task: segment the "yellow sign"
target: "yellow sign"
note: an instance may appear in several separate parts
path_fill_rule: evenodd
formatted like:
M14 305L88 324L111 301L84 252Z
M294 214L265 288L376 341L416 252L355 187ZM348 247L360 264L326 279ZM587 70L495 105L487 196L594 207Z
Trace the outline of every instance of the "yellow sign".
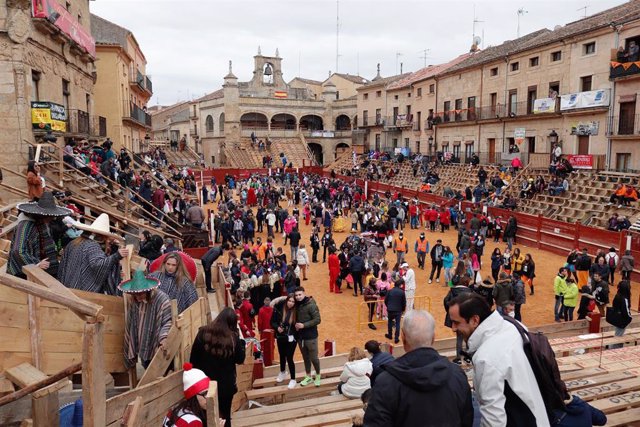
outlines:
M32 102L31 106L32 128L40 130L49 130L53 131L66 132L66 112L64 106L58 104L47 102Z

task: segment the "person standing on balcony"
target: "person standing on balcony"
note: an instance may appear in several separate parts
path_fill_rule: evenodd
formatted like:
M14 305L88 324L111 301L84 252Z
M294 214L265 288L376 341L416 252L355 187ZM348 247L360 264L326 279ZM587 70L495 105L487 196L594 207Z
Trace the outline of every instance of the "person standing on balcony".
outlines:
M637 62L640 58L640 48L636 43L635 41L631 41L629 45L629 47L627 55L628 62Z

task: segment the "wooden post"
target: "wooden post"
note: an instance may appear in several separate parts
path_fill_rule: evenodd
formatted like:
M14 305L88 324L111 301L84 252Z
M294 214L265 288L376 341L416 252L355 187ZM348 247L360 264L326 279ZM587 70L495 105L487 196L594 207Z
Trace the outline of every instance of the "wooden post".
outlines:
M82 380L83 414L84 427L102 427L106 425L106 392L104 358L104 336L103 332L104 326L102 323L85 323L83 339Z
M28 309L29 321L30 339L31 347L32 363L37 369L41 370L42 353L41 338L39 317L38 313L40 304L40 299L32 295L28 295Z
M64 160L63 162L64 156L64 138L62 138L61 140L60 138L59 149L59 164L58 162L59 168L58 172L59 174L59 186L62 187L64 186L63 175L64 177Z
M166 354L161 350L156 351L154 356L142 377L138 383L137 387L140 387L150 383L163 376L177 352L179 351L182 338L182 331L174 324L170 330L165 343Z
M219 419L220 417L218 405L218 387L216 381L211 381L210 383L208 392L206 398L207 423L207 427L219 427Z
M123 415L122 421L121 425L127 427L134 427L143 424L141 419L143 410L144 403L142 397L138 396L134 401L128 404Z
M262 356L265 366L270 366L273 364L274 352L274 331L271 329L267 329L261 332L262 350Z
M124 204L124 214L125 218L129 216L129 210L130 194L130 190L127 186L125 189L124 196L125 197Z

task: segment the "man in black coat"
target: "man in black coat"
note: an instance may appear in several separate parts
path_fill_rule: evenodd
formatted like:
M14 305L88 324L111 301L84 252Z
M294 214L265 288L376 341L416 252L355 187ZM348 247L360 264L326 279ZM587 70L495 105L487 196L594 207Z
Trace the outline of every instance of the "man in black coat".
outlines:
M225 243L220 246L214 246L205 253L201 258L202 263L205 275L205 281L206 289L208 293L212 293L216 291L211 287L211 269L216 260L222 255L224 250L229 250L229 243Z
M365 343L365 348L372 356L370 360L372 365L372 372L370 376L371 387L374 387L376 377L383 372L383 366L392 362L396 359L389 353L385 352L381 350L379 341L374 340L370 340Z
M517 221L514 216L510 216L504 231L504 237L507 243L508 249L512 250L517 231Z
M365 262L363 258L359 252L356 252L349 260L349 271L353 279L354 286L354 296L358 296L358 288L362 294L363 293L362 276L365 270Z
M291 257L292 261L296 259L299 245L300 244L301 236L297 226L292 229L292 230L289 234L289 241L291 253Z
M437 353L432 347L434 339L435 323L434 319L428 312L421 310L412 310L406 314L402 329L402 340L406 354L395 361L382 366L383 371L377 378L365 413L364 424L368 427L409 427L454 426L469 427L473 425L473 410L471 393L467 378L462 369Z
M394 283L394 287L389 291L385 297L385 304L387 308L388 316L388 333L384 336L389 339L392 339L393 326L395 321L396 332L395 330L395 341L396 345L399 341L401 317L406 308L406 296L404 291L401 287L404 283L403 279L399 279Z

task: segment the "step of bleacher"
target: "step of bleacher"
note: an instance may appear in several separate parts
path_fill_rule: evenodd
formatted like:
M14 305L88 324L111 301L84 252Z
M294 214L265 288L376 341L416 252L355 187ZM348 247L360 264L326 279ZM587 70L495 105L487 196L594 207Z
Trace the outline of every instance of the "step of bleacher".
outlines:
M335 390L340 382L339 376L332 378L323 378L320 386L316 387L313 383L303 387L298 384L294 389L288 389L287 385L248 390L246 393L247 399L262 402L274 401L274 402L299 400L314 395L323 394L327 394L331 391Z

